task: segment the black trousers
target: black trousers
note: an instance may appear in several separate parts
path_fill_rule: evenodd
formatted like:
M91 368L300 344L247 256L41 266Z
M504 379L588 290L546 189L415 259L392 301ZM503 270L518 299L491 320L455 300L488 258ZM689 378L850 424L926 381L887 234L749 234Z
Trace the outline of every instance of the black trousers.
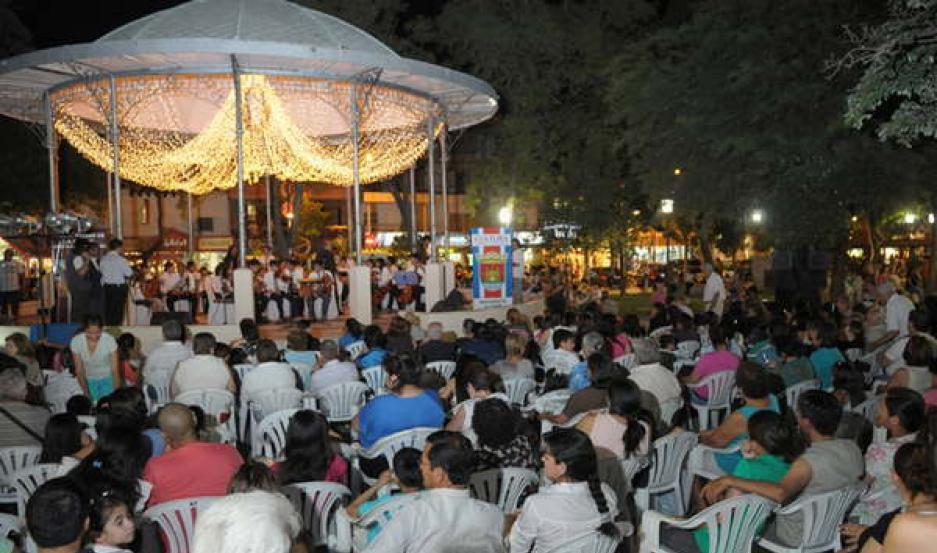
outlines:
M110 326L119 326L123 323L124 308L126 304L128 292L128 287L126 284L120 285L113 285L109 284L104 286L105 314L104 312L105 325Z

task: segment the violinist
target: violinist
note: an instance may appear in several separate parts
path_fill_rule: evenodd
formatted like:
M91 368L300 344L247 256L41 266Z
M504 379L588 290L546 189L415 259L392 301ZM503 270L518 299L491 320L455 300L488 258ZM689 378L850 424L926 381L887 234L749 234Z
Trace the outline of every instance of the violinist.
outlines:
M328 319L328 313L330 305L334 292L334 277L331 272L324 268L323 261L317 258L313 264L313 270L309 275L309 280L314 282L312 295L307 300L311 318L324 321ZM319 318L315 315L315 303L317 299L321 299L321 309Z

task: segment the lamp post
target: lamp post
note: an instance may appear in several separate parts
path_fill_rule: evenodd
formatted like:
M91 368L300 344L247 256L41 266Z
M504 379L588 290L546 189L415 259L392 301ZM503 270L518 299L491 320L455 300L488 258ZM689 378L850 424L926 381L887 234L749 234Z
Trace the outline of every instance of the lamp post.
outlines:
M513 211L511 207L506 205L500 208L498 212L498 219L500 224L505 227L510 227L513 217Z
M752 223L757 225L762 223L764 218L764 214L763 210L757 208L752 211L750 215L750 219Z

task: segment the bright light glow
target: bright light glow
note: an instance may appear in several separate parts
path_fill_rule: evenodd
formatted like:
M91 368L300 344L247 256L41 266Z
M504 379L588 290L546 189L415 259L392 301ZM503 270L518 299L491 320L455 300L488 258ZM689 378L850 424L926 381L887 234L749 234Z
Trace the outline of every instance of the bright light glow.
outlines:
M637 209L632 212L632 214L635 216L639 216L641 214L641 210Z
M229 189L237 186L236 139L236 97L230 75L162 75L117 78L117 103L121 178L154 188L204 194L216 189ZM351 139L351 85L309 78L247 74L240 77L241 86L245 183L252 184L269 174L290 182L319 182L345 186L353 184L354 146ZM359 175L361 183L376 182L400 173L415 164L427 151L426 115L431 107L424 99L377 84L370 88L367 103L360 93ZM57 91L53 96L56 130L86 158L105 170L112 170L112 141L107 132L110 97L107 78L94 81L85 81Z
M751 213L751 221L756 224L762 223L764 215L762 209L754 209Z
M682 175L682 169L678 167L676 168L675 168L673 172L675 176L679 176Z
M665 214L670 214L674 212L674 199L662 199L661 202L660 211Z
M928 224L934 224L935 222L935 214L933 213L929 213L927 217L927 220Z
M510 226L513 216L513 212L512 208L508 206L503 206L505 207L500 208L498 214L498 220L502 226Z
M858 216L854 215L851 217L851 221L855 223L856 222L858 221Z
M917 216L914 213L908 212L904 214L904 222L907 224L913 224L917 220Z

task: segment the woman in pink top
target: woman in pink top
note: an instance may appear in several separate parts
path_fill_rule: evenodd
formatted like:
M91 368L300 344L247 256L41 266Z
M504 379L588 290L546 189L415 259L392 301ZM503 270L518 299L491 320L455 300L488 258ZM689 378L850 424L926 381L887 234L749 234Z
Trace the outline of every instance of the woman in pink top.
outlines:
M329 436L329 428L327 420L322 414L309 410L301 410L294 414L287 428L285 440L284 461L271 463L270 467L276 474L281 485L303 482L322 481L346 484L348 473L348 461L334 452L333 445Z
M653 418L650 413L641 408L641 391L631 379L611 385L608 391L609 399L609 408L590 412L578 423L577 428L588 434L600 459L614 458L625 459L635 455L647 455L652 438Z
M720 327L714 325L710 327L709 334L715 351L702 355L689 375L681 377L683 384L696 384L713 374L726 371L733 371L737 370L741 360L728 349L728 345L725 335ZM708 399L708 390L704 387L692 390L700 399Z

